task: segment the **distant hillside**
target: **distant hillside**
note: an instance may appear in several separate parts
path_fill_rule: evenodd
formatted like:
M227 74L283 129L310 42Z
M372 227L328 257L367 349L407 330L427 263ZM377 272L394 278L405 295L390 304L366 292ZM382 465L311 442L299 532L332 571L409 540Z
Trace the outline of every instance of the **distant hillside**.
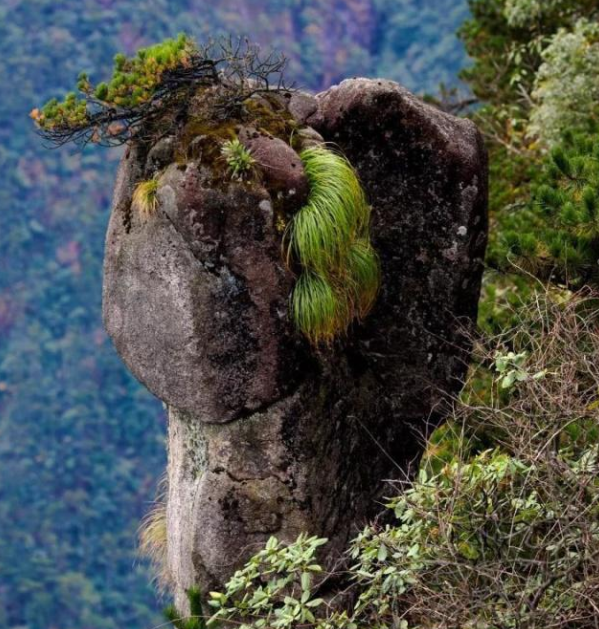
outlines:
M112 57L185 30L199 37L222 32L246 33L264 45L274 45L291 56L290 74L302 86L317 90L350 75L382 75L402 81L413 90L434 90L439 81L451 82L465 58L453 32L466 14L466 0L6 0L0 4L0 84L4 87L0 105L0 534L0 629L147 629L161 622L146 568L135 560L135 532L141 516L148 508L165 463L163 414L160 405L127 374L103 332L100 316L103 243L118 152L93 148L44 150L27 115L33 107L68 90L82 68L98 79L109 73Z

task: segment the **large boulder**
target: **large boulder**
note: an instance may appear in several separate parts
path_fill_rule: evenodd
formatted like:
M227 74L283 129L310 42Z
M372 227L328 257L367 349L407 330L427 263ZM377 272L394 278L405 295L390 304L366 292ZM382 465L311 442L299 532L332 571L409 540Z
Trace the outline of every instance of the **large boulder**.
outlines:
M167 405L169 412L168 446L167 557L177 607L186 610L185 589L195 584L205 590L217 588L272 535L291 542L302 531L330 538L323 560L330 565L338 559L351 536L380 510L380 499L392 490L385 481L408 478L416 468L429 432L446 417L449 399L459 391L468 360L467 332L475 323L486 239L487 167L482 138L473 123L439 112L393 82L358 79L345 82L316 97L290 98L303 137L335 143L356 167L372 207L372 239L382 261L382 288L373 313L330 348L311 349L290 321L288 301L295 280L281 253L281 221L297 210L297 197L306 193L303 169L279 139L252 138L264 165L284 163L290 175L250 182L217 181L217 166L198 160L174 160L159 172L158 212L144 219L130 209L134 184L153 170L156 158L148 159L149 147L131 146L120 168L107 240L104 282L104 323L117 349L134 375Z

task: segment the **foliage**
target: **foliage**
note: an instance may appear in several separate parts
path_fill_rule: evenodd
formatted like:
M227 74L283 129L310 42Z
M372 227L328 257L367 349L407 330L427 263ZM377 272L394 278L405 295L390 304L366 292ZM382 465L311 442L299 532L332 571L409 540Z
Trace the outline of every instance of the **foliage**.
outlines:
M157 195L159 184L158 179L155 177L147 181L143 181L137 184L132 197L132 206L139 211L142 215L149 216L155 213L158 205Z
M465 22L459 32L474 63L462 73L463 78L468 82L477 96L484 102L504 110L513 106L526 113L530 107L529 96L542 60L542 53L552 37L562 28L571 29L579 18L594 19L599 11L594 0L469 0L471 18Z
M168 74L182 68L189 69L192 63L192 57L196 51L195 45L182 33L176 40L168 39L159 44L138 50L135 56L129 59L120 53L115 56L113 77L107 82L102 82L95 86L91 83L87 74L83 71L78 78L77 88L84 97L79 97L73 92L69 92L61 103L54 99L47 102L40 111L36 109L32 113L32 117L46 137L53 138L53 133L71 129L76 130L90 127L97 137L92 136L97 142L101 139L99 134L117 135L122 132L120 126L116 132L101 129L99 124L110 125L121 119L116 113L122 111L124 120L133 117L132 110L146 105L155 99L164 98L165 94L159 90ZM98 115L91 107L98 108L103 115L110 113L110 117L100 124Z
M315 613L324 603L323 599L315 597L316 581L323 569L317 562L317 549L327 543L326 539L301 534L293 544L285 545L272 536L264 548L251 558L245 567L235 573L227 583L225 592L211 592L209 604L216 609L208 624L212 625L222 621L234 619L241 622L241 627L250 627L282 629L315 623Z
M580 99L582 116L577 116L578 106L574 93L584 82L592 81L590 64L586 64L588 52L569 44L580 39L574 31L596 20L599 8L594 0L553 0L546 2L531 0L470 0L472 15L459 32L474 63L461 74L482 102L482 106L471 115L486 136L490 161L490 235L486 262L495 271L485 279L480 311L482 324L487 330L500 331L511 311L509 304L525 304L534 298L537 279L571 287L580 286L592 276L591 255L588 245L593 239L588 222L561 224L560 211L543 209L538 193L543 186L553 187L559 195L566 182L556 182L554 165L544 151L546 140L553 142L558 129L562 131L573 122L587 133L594 125L592 107L583 95ZM572 181L573 204L579 206L580 198ZM534 120L544 118L542 125L530 122Z
M160 404L129 375L101 328L101 278L103 247L119 150L101 153L68 145L56 151L43 151L26 112L55 96L61 101L82 68L97 82L110 82L110 70L116 51L132 57L137 49L187 31L204 41L222 34L247 35L268 50L271 45L290 54L289 74L304 88L319 91L348 76L361 75L400 79L414 91L433 90L440 79L450 83L465 56L453 33L461 15L453 0L428 0L425 14L420 0L380 2L349 0L341 14L329 0L233 0L185 2L178 0L15 0L0 3L0 83L6 87L0 100L0 374L0 478L11 480L0 485L0 628L46 629L60 622L60 629L146 629L160 624L159 607L144 564L135 558L135 533L164 465L164 415ZM390 32L388 24L401 29L403 15L410 19L407 28Z
M228 582L224 593L212 592L210 604L218 609L208 623L224 620L240 623L240 627L309 627L351 629L362 626L403 627L491 626L501 629L519 626L542 626L545 622L557 627L594 627L595 611L593 602L599 593L599 484L597 480L599 461L596 447L574 456L564 450L555 456L524 460L494 450L481 453L467 463L455 460L433 477L422 470L414 485L389 503L397 521L383 527L367 526L351 544L350 555L353 562L348 575L358 596L349 610L339 611L318 598L312 575L322 570L314 563L314 548L327 540L301 537L288 547L274 539Z
M256 163L250 151L237 138L225 142L222 147L221 154L228 166L233 179L242 179L250 173L251 173Z
M595 615L593 601L597 595L597 553L599 549L599 531L595 519L599 511L599 493L595 474L598 468L597 449L591 449L574 458L562 454L552 461L527 461L497 452L484 452L466 464L455 460L436 476L430 477L422 471L415 486L390 503L398 522L381 530L367 528L354 543L352 554L359 562L356 567L363 589L357 607L358 612L369 614L379 626L397 626L398 620L407 620L411 626L445 627L450 626L490 626L502 628L526 625L568 627L573 622L592 628Z
M165 618L172 624L175 629L206 629L206 623L203 610L202 595L198 588L190 588L187 593L190 609L189 615L182 616L173 605L167 607L164 611Z
M395 517L388 523L368 525L351 544L346 573L322 576L315 583L304 575L316 557L305 536L287 547L274 540L230 580L224 593L211 593L212 605L218 609L212 621L231 621L245 627L317 627L321 629L353 629L357 627L442 629L448 627L490 627L497 629L520 627L594 628L599 587L599 394L599 322L598 295L573 296L565 302L550 293L539 296L535 307L519 313L521 324L494 339L488 339L478 347L480 364L491 366L493 377L485 381L491 394L482 396L470 385L451 422L463 446L432 472L438 453L432 454L412 485L399 484L400 494L387 503ZM469 433L475 425L495 429L495 444L492 450L473 451ZM328 578L346 579L342 597L337 600L321 596ZM301 613L302 603L311 613Z
M322 147L313 147L303 151L301 155L310 187L310 195L307 203L292 219L288 227L288 258L294 257L303 269L292 294L292 312L296 325L312 343L330 343L336 336L345 333L354 317L364 318L373 306L379 288L380 276L378 258L369 240L370 210L360 183L352 167L344 157Z
M569 24L571 20L583 14L592 14L597 8L590 0L506 0L504 14L509 25L515 27L528 28L532 25L548 23L550 21L554 23Z
M528 131L548 145L554 145L560 141L564 132L590 131L596 122L599 111L599 84L597 80L597 69L599 65L599 23L580 19L571 31L563 28L554 35L542 54L543 62L536 75L533 96L535 104L531 113Z
M80 73L77 87L83 96L79 98L74 92L69 92L61 104L54 98L40 110L34 109L31 115L45 139L59 146L70 141L85 143L89 141L110 146L124 143L142 129L167 117L172 121L177 121L185 110L191 98L202 88L220 86L219 108L226 112L238 109L255 93L288 90L283 75L287 62L286 58L273 52L262 58L258 47L245 40L224 39L201 46L182 33L176 40L169 39L148 48L140 48L131 60L121 53L115 55L113 75L109 82L92 85L86 73Z
M539 180L534 187L532 200L505 218L499 246L505 258L511 257L523 268L540 278L573 288L589 284L596 286L599 279L599 269L597 261L599 257L599 143L594 137L581 134L567 133L561 144L553 149L545 159L539 174Z

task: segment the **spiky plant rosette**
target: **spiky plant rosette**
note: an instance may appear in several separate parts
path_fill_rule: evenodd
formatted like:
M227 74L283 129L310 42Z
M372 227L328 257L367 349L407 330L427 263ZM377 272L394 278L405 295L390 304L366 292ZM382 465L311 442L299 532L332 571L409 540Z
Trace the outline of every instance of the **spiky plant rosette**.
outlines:
M370 241L370 208L359 180L352 166L345 157L325 147L317 146L302 151L300 157L303 163L310 187L308 202L291 220L286 235L288 258L296 260L302 270L291 296L291 312L296 325L313 345L332 343L333 339L345 333L354 319L363 319L374 305L380 284L380 267L378 257Z

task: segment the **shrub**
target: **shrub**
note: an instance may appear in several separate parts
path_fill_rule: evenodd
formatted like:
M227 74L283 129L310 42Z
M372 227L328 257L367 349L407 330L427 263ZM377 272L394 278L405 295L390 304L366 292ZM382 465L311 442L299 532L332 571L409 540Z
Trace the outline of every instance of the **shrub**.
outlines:
M36 108L30 113L41 135L51 143L59 145L72 141L82 143L92 142L111 146L127 142L143 127L152 127L166 119L169 124L183 116L192 98L202 89L217 86L219 91L216 105L221 114L238 112L252 95L265 92L288 91L284 78L287 61L284 56L271 53L263 57L258 48L246 40L219 39L201 46L183 33L175 39L168 39L151 47L139 49L131 59L122 54L115 55L113 74L108 81L94 85L85 72L80 74L77 86L80 95L70 91L61 102L55 99L50 100L40 109Z
M481 398L478 391L468 390L453 419L454 455L434 473L435 455L430 456L416 480L387 504L394 518L386 524L369 524L352 543L348 555L348 569L334 577L341 580L340 596L332 597L316 560L316 550L325 541L303 536L288 548L274 539L231 579L223 593L211 593L211 605L217 609L211 622L230 621L243 627L316 627L320 629L355 629L359 627L439 629L595 628L599 595L599 347L597 295L570 297L552 293L537 295L536 305L518 315L527 323L479 347L480 359L492 378L485 380L492 394ZM494 431L495 448L474 453L469 442L473 431L482 428Z
M536 102L530 116L529 132L538 137L549 146L553 146L560 141L564 131L588 131L590 122L597 121L599 113L599 86L597 80L597 67L599 63L599 23L582 19L577 22L572 30L562 28L555 34L542 54L543 62L536 75L533 97Z
M211 592L209 604L216 610L209 622L210 625L233 619L241 623L241 627L255 627L280 629L302 625L312 625L316 622L315 611L324 604L323 600L314 596L314 582L323 570L316 561L316 550L328 540L301 534L293 544L285 545L272 536L263 550L252 557L245 567L235 573L228 583L224 593Z

